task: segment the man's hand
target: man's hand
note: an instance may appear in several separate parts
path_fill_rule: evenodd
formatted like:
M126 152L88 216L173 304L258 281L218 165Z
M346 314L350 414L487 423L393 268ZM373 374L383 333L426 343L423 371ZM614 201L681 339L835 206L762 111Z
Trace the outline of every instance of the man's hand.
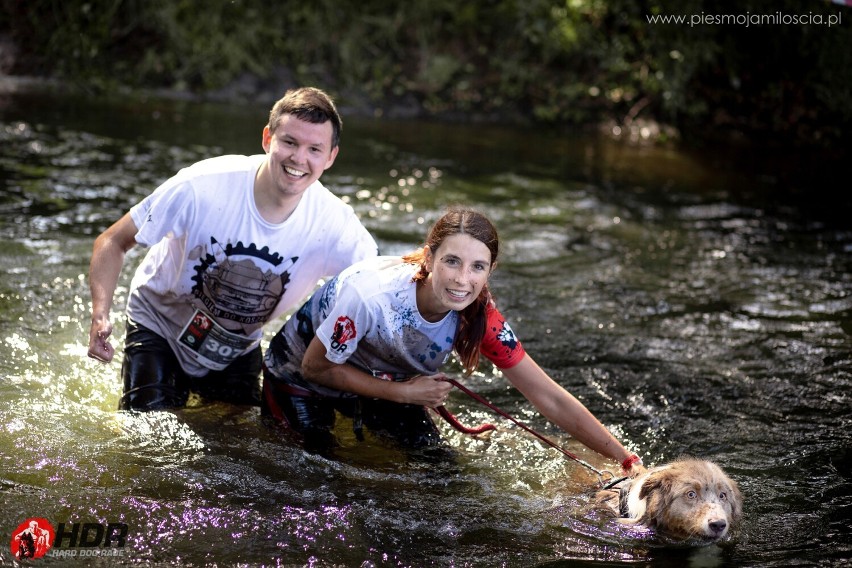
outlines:
M89 334L89 340L88 357L107 363L111 362L114 356L115 351L108 339L112 332L112 324L108 320L104 321L95 320L92 323Z

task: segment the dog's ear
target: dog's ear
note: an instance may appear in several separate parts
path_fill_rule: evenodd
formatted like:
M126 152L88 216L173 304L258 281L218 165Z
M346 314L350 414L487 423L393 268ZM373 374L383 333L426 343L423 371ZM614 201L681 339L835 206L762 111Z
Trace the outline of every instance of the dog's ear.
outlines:
M730 484L730 492L728 500L731 506L731 510L732 522L736 523L740 518L742 514L742 495L736 482L729 478Z
M641 486L639 494L639 499L644 499L648 496L657 491L667 492L671 487L673 480L673 476L668 473L667 470L663 470L651 473Z
M652 472L642 484L639 491L639 500L645 500L645 509L639 520L643 524L650 526L658 526L662 519L661 513L666 507L671 498L671 494L675 476L670 470L670 467L662 470Z

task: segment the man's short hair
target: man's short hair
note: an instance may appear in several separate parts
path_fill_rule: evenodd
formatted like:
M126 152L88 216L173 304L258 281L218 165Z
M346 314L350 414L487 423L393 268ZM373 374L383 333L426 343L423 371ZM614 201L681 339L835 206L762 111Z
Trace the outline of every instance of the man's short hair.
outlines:
M321 90L313 87L305 87L287 91L282 98L275 103L270 113L268 125L270 132L275 132L282 116L287 115L292 115L304 121L316 124L321 124L331 120L333 129L332 138L332 149L338 146L342 129L342 120L331 97Z

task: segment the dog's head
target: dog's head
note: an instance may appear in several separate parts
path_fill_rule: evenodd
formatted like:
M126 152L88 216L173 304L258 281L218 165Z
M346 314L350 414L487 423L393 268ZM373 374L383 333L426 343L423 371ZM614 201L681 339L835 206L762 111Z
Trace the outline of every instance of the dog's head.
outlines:
M704 460L685 458L651 470L641 485L639 496L645 503L645 512L638 521L671 537L679 539L697 538L716 541L728 535L730 528L738 522L742 513L742 497L737 485L717 464Z

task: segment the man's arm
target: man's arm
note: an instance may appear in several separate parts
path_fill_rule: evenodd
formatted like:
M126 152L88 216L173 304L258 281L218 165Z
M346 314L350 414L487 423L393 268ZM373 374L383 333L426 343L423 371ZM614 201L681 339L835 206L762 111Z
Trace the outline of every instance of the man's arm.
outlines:
M110 362L114 355L114 349L108 340L113 328L110 319L113 297L127 251L136 245L135 236L138 230L129 213L128 213L99 235L94 244L89 273L89 280L92 303L92 315L89 336L88 356L104 362Z

